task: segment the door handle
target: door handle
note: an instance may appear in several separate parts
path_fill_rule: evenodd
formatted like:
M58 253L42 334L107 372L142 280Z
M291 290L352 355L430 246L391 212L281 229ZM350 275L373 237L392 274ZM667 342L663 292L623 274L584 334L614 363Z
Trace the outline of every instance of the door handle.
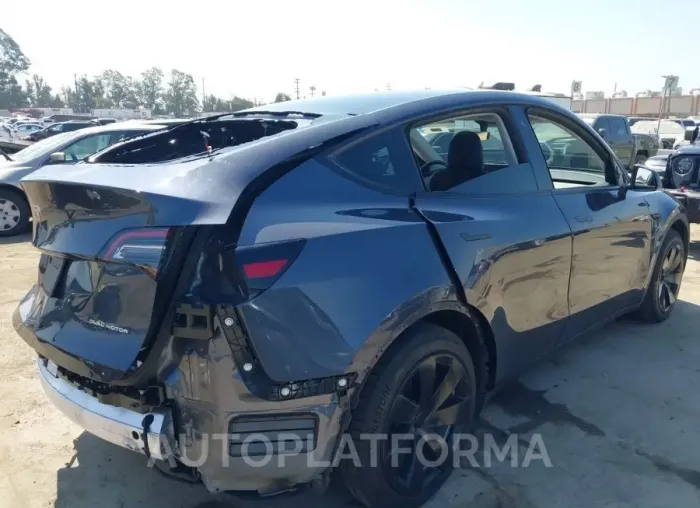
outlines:
M593 221L593 220L592 216L577 216L573 218L580 223L588 223Z

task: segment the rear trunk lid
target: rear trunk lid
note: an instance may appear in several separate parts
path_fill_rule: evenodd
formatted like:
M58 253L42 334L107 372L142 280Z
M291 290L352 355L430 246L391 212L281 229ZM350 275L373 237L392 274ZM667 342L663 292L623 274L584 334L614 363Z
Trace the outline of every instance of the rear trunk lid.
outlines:
M191 237L198 226L230 224L233 235L256 194L285 169L285 162L306 156L329 140L372 125L368 117L352 117L319 126L312 126L225 150L214 155L198 156L164 163L131 165L86 164L38 170L21 181L33 212L34 227L33 244L42 251L37 283L24 298L15 313L14 324L19 334L42 355L68 370L104 382L120 380L137 370L154 336L165 323L158 322L163 301L169 301Z

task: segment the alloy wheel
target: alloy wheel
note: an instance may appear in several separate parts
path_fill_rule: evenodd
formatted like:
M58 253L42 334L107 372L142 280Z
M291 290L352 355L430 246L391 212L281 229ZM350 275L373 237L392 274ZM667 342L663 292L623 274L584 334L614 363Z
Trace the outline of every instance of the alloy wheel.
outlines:
M15 228L19 223L21 217L21 213L16 203L6 198L0 198L0 231L9 231Z
M659 276L660 278L658 286L658 298L660 309L664 314L670 311L677 298L682 278L683 262L683 252L682 247L678 244L674 242L671 246L663 261Z
M416 365L405 378L391 406L388 422L388 436L382 457L382 466L389 482L396 490L405 494L417 494L442 481L452 468L450 440L463 423L468 421L474 409L469 378L461 361L455 356L443 353L429 356ZM400 435L406 439L398 440Z

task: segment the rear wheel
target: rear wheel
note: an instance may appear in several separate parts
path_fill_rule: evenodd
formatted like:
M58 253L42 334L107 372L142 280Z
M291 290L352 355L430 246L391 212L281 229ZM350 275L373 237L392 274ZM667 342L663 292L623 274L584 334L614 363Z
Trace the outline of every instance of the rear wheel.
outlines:
M348 490L361 502L370 507L396 507L407 508L420 506L439 490L449 476L453 468L452 443L457 434L471 431L476 413L477 389L475 371L471 356L461 339L448 330L434 324L422 323L407 333L411 335L401 342L400 346L384 356L365 384L351 423L350 434L359 460L347 460L340 465ZM373 445L369 435L379 436Z
M686 258L685 247L680 234L675 230L671 229L667 234L659 254L645 298L639 312L641 318L646 321L654 323L666 320L670 315L677 300L681 285Z
M16 192L4 189L0 189L0 237L13 236L24 232L28 229L30 214L29 207L23 196Z

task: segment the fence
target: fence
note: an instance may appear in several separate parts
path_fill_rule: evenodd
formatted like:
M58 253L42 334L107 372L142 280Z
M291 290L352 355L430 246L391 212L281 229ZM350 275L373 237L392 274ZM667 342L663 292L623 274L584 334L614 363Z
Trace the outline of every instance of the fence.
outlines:
M572 100L572 111L582 113L597 113L618 114L630 116L639 116L658 117L662 102L662 97L641 97L637 98L617 98L582 100ZM663 116L674 116L679 117L700 116L700 95L685 95L683 96L674 96L670 98L666 97L664 101L664 111Z

